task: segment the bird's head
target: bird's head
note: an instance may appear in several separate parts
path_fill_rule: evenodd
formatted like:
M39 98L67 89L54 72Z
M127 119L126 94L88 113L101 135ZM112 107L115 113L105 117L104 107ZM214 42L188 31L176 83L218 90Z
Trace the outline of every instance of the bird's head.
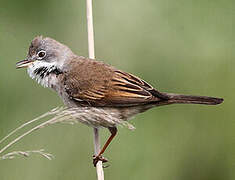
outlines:
M55 40L48 37L43 38L42 36L38 36L33 39L29 48L28 54L26 59L18 62L16 65L17 68L27 68L28 73L29 75L32 79L36 79L38 83L42 84L43 86L48 87L50 86L49 77L49 75L54 74L59 74L63 72L64 64L69 61L68 60L73 58L75 56L73 53L67 46L60 43Z
M46 67L55 66L59 68L61 68L66 60L70 58L70 57L74 55L72 51L65 45L62 44L51 38L47 37L43 38L42 36L38 36L33 39L29 48L28 54L26 59L18 62L16 65L17 68L21 68L26 67L30 68L32 66L42 66Z

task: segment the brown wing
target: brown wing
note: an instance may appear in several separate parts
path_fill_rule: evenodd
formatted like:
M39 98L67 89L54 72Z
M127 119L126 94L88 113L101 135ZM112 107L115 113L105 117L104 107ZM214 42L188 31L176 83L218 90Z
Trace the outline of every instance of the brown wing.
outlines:
M162 99L161 94L144 81L133 75L118 70L101 62L87 59L83 59L85 60L80 60L72 62L73 68L65 74L65 80L64 82L66 90L71 99L75 100L79 103L88 105L93 106L131 106L149 103L154 101L158 101Z

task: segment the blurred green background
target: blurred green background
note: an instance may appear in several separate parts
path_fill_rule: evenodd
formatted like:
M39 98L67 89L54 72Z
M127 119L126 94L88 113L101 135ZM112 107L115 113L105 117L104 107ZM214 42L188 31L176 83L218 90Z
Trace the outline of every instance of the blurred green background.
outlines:
M144 79L161 91L180 93L223 97L225 101L221 106L184 105L175 105L160 107L149 111L134 118L131 122L137 128L133 132L125 128L119 128L119 133L105 154L110 161L111 166L105 170L105 179L129 179L140 180L144 179L175 180L229 180L235 179L235 124L234 120L235 64L235 1L231 0L224 1L218 0L134 0L116 1L101 0L93 2L94 16L96 57L123 70L137 75ZM85 0L43 0L39 1L25 0L0 0L0 96L0 138L4 137L9 132L23 123L34 118L55 107L63 105L60 99L53 91L42 87L29 78L25 70L15 70L15 63L25 58L31 40L37 35L49 36L68 45L73 51L79 55L87 56L87 41ZM92 165L93 145L93 129L82 124L72 125L57 124L40 130L28 136L7 151L22 150L43 149L56 155L54 160L50 161L37 155L26 158L17 158L13 160L0 161L0 180L55 180L96 179L96 172ZM104 128L101 132L102 144L109 134Z

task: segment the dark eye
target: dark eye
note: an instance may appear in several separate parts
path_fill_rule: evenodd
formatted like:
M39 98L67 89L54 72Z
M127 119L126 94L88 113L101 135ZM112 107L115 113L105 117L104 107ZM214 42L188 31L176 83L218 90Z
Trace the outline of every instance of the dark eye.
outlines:
M38 59L41 59L45 57L46 55L46 51L42 50L37 53Z

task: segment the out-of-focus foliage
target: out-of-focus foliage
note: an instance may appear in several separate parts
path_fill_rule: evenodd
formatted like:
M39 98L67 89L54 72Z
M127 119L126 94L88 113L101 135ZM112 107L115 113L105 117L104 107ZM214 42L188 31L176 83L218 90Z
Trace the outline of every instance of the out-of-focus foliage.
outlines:
M105 170L106 179L126 179L203 180L226 180L235 178L234 164L235 158L234 118L235 76L235 15L234 11L235 1L183 0L136 0L114 1L100 0L93 3L94 14L96 57L123 70L133 73L148 81L154 86L162 91L223 97L225 101L221 106L183 105L174 105L157 108L140 115L131 121L137 129L133 132L120 127L118 135L104 156L109 158L111 166ZM35 1L25 0L0 0L0 7L0 130L0 139L11 130L25 122L63 103L52 90L45 89L29 78L25 70L16 70L14 65L17 61L25 58L30 42L34 36L39 35L49 36L70 46L73 51L80 55L87 56L87 42L85 0L48 0ZM44 148L55 155L55 160L49 161L36 155L28 158L0 161L0 180L14 180L18 179L31 180L95 179L96 175L92 164L93 144L92 129L82 124L77 124L73 126L61 124L48 127L32 134L16 145L8 151L38 149ZM107 130L102 130L102 143L109 135Z

